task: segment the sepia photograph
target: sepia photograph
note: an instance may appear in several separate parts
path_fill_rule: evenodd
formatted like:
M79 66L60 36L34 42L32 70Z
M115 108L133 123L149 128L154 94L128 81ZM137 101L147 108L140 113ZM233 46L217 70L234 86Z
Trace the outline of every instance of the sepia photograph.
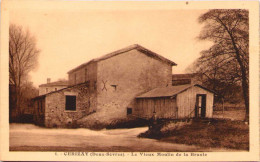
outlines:
M162 7L158 7L156 2L140 2L140 8L137 2L87 2L43 1L38 5L31 1L21 2L14 0L2 4L2 12L8 9L7 19L5 23L7 53L0 53L6 56L7 63L6 76L8 92L5 109L9 113L6 124L9 144L7 142L8 153L52 153L56 156L121 157L173 157L177 156L200 157L207 157L211 153L250 153L258 144L251 146L252 131L251 126L260 120L253 115L252 111L258 112L258 99L253 104L250 88L254 84L249 78L252 52L253 46L251 41L250 8L243 4L237 7L191 7L195 2L186 1L178 2L181 7L172 7L174 2L169 3L169 8L163 3ZM258 48L253 51L255 56L259 54Z

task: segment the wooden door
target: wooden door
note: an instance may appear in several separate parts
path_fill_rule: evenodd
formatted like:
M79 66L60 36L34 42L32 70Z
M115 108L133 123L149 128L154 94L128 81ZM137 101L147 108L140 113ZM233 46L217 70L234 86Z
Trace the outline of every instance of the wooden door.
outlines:
M200 117L205 118L206 116L206 94L197 94L196 97L196 104L195 113L195 117Z

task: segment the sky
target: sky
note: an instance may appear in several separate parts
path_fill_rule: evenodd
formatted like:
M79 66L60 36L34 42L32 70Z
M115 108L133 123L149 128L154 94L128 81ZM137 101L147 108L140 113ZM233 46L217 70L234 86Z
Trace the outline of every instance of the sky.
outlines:
M21 9L11 10L9 17L9 22L22 26L25 30L29 30L37 40L37 47L41 50L38 62L38 67L30 72L30 78L35 86L46 83L46 78L51 78L51 82L60 79L67 79L67 72L75 67L92 59L106 54L133 44L138 44L167 58L179 65L173 67L173 74L185 73L185 69L195 61L199 57L200 51L209 48L209 42L200 41L196 38L202 29L203 25L198 23L198 17L208 10L165 10L159 9L147 10L135 9L117 10L107 9L85 10L74 8L70 10L50 8L42 8L38 10L34 9Z

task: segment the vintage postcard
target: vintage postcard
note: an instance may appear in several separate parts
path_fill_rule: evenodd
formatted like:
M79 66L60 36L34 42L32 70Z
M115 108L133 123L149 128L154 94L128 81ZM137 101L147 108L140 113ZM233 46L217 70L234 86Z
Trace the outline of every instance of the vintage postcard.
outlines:
M135 1L68 1L56 0L52 1L12 0L3 0L1 6L1 133L0 160L5 160L99 161L259 161L259 5L258 1Z

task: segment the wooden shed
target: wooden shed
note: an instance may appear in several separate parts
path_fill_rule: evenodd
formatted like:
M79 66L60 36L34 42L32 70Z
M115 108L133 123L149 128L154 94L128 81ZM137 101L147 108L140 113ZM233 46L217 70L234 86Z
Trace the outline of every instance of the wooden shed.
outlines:
M137 103L133 113L134 114L140 117L148 118L152 117L153 113L155 112L158 118L165 118L178 119L198 117L206 118L211 118L213 114L213 108L214 92L202 86L197 84L193 85L188 84L188 85L171 86L171 87L156 88L152 90L137 97L136 98Z

